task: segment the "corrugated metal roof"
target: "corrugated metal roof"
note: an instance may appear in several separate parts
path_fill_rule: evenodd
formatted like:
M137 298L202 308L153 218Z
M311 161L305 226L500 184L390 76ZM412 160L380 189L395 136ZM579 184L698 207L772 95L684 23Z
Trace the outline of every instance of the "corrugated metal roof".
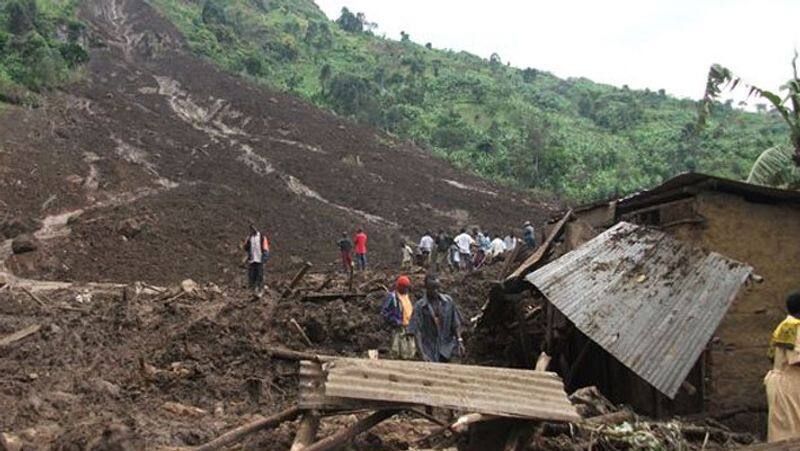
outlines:
M472 412L504 416L561 421L578 421L580 417L568 399L561 379L554 373L515 369L436 363L384 360L347 359L342 358L323 364L326 372L325 392L326 396L415 404L464 410Z
M393 407L398 407L392 403L380 402L367 402L357 399L352 399L325 395L325 373L320 363L309 361L301 361L299 371L299 381L298 406L303 409L336 410L355 410L368 408L379 409Z
M638 208L653 203L660 203L668 201L673 198L690 196L699 191L718 191L741 196L753 202L770 203L786 202L795 204L800 203L800 192L753 184L700 173L689 172L678 175L650 189L634 193L621 198L616 198L584 205L575 209L576 214L612 202L618 203L616 207L624 211Z
M673 398L710 339L740 288L753 269L716 253L710 253L675 239L661 231L622 222L578 248L527 276L526 280L535 286L580 330L633 371L667 396Z

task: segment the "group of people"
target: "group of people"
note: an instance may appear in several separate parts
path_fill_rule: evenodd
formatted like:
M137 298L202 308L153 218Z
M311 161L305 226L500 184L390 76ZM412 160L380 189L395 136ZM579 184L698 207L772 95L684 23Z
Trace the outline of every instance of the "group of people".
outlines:
M436 270L440 268L449 268L454 271L469 271L501 259L504 254L518 246L519 242L513 231L504 237L474 228L471 234L463 227L455 237L441 229L435 236L429 231L424 234L415 249L405 242L401 242L402 252L401 268L410 269L415 262L422 266ZM265 234L250 224L250 233L241 245L245 253L249 287L254 290L257 297L262 295L264 284L264 265L270 256L269 242ZM337 244L339 249L342 267L346 273L355 269L363 271L368 265L367 252L368 235L360 226L351 238L347 232L343 232ZM534 229L529 221L523 225L523 243L531 248L535 248L536 244Z
M449 268L454 271L469 271L502 259L505 253L514 250L520 243L513 231L502 237L498 234L494 234L476 227L469 234L466 228L462 228L459 233L453 236L442 229L435 235L428 231L423 235L418 244L416 253L407 242L401 242L402 256L401 268L406 269L411 267L416 258L417 263L424 267L442 268L442 262L446 263L445 268ZM532 249L536 247L535 231L530 221L523 224L522 243Z
M355 251L355 268L362 271L366 269L367 265L367 245L368 237L366 233L362 228L358 228L351 240L346 231L342 233L341 238L338 242L338 246L340 251L342 265L345 272L351 271L354 267L353 262L353 251Z

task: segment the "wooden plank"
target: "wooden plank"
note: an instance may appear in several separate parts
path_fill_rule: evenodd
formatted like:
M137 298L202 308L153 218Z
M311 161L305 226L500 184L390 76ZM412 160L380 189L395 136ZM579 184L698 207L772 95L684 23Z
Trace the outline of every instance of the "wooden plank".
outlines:
M0 348L7 346L15 342L23 339L39 331L41 327L38 323L28 327L11 334L1 339L0 340Z
M546 255L556 238L560 235L563 230L565 225L572 215L572 210L569 210L559 222L554 227L543 244L537 248L535 252L512 273L506 278L506 281L511 281L520 278L535 267Z
M300 415L301 411L298 407L294 406L266 418L260 418L226 433L214 440L198 447L194 448L194 451L212 451L222 449L230 445L238 442L248 435L269 428L273 428L287 421L292 421Z
M346 299L363 298L367 295L362 293L348 292L343 293L339 292L340 293L316 293L308 294L304 295L301 299L303 301L310 302L314 302L327 301L339 299L348 300Z
M305 262L303 266L296 274L292 280L289 285L282 294L280 299L283 299L289 296L293 290L305 276L312 266L311 262Z
M348 428L342 429L330 436L323 439L304 449L304 451L331 451L339 448L352 440L358 435L368 430L399 412L398 410L382 410L374 413L367 417L360 420L356 423Z

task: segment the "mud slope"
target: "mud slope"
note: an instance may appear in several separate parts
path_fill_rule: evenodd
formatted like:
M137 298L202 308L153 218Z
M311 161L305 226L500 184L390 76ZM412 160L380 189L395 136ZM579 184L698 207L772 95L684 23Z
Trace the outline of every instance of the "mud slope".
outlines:
M523 219L543 219L546 208L524 199L524 195L486 183L462 172L414 147L353 124L285 95L266 91L190 55L177 31L146 2L133 0L87 0L80 12L96 42L84 82L47 98L45 106L34 110L10 109L0 117L0 208L6 217L57 221L59 230L35 252L7 258L6 266L19 276L59 280L123 281L140 280L160 282L182 277L221 282L231 281L240 257L236 247L251 219L269 232L274 248L273 270L285 270L304 258L324 264L336 260L335 241L340 233L362 224L371 234L373 262L392 263L397 257L396 244L402 236L416 237L425 229L477 223L493 229L517 227Z

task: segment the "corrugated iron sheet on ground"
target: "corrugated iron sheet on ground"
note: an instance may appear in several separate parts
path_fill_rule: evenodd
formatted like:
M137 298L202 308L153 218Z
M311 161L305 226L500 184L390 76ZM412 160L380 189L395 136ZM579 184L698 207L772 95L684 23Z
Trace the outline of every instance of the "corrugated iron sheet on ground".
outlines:
M325 396L432 406L503 416L561 421L578 421L580 417L568 399L561 379L553 373L514 369L435 363L382 360L347 359L343 358L323 364L328 377L325 383Z
M299 378L298 407L305 409L332 410L339 410L380 409L403 407L392 403L373 401L369 401L331 396L325 395L325 373L320 363L309 361L300 361Z
M525 279L535 286L579 329L629 368L664 394L673 398L710 339L740 288L752 271L750 267L715 253L708 253L657 230L622 222L550 264L528 275Z

